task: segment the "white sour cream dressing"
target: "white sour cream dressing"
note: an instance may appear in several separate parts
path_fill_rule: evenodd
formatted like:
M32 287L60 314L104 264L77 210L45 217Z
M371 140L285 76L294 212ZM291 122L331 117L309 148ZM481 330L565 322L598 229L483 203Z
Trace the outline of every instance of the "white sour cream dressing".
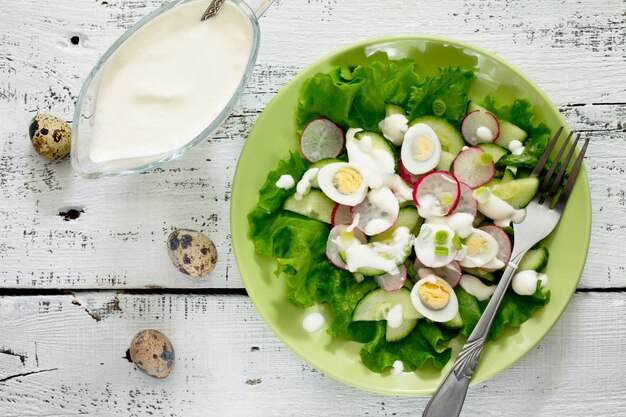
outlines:
M404 370L404 366L402 361L398 360L394 361L394 362L390 371L391 375L396 376L398 376L402 374Z
M469 275L464 274L461 278L460 285L466 292L475 297L479 300L482 301L489 299L495 291L496 287L495 285L488 285L484 284L481 280L476 277Z
M411 243L413 238L407 227L399 227L392 234L393 239L391 244L379 242L375 242L368 244L355 244L348 247L345 251L347 270L351 272L356 272L361 268L375 268L390 273L398 273L399 269L396 265L404 259L407 249Z
M508 149L510 150L513 155L520 155L524 152L525 148L521 141L517 140L512 140L508 145Z
M397 304L389 310L386 316L387 325L392 328L397 328L401 326L403 322L403 309L401 304Z
M476 137L482 142L488 142L492 140L493 138L493 134L491 130L488 127L484 126L479 126L476 131Z
M512 223L519 223L523 221L526 215L526 209L516 209L506 202L490 192L490 190L486 188L479 188L480 192L477 190L474 191L474 197L478 204L478 210L487 217L493 219L495 225L502 227L508 226Z
M348 155L349 161L362 168L361 171L367 173L366 180L369 186L374 189L379 188L383 185L383 180L387 174L393 174L395 170L395 161L392 155L388 151L380 149L374 149L372 141L369 136L365 136L359 140L355 139L354 135L363 129L357 128L350 128L346 133L346 148Z
M400 203L413 200L413 188L406 183L402 177L396 174L386 175L383 182L385 186L391 189Z
M295 185L295 181L292 175L281 175L281 176L277 181L275 184L277 188L288 190L294 187Z
M313 312L308 314L307 314L303 320L303 326L304 330L310 333L313 333L318 331L322 328L325 323L324 317L321 313L317 312Z
M312 185L312 181L316 178L320 168L309 168L303 175L303 176L296 186L296 192L293 197L297 200L301 200L303 196L309 193Z
M512 281L512 287L515 292L520 295L533 295L537 288L537 282L541 280L541 287L544 288L548 283L548 278L546 274L539 273L533 270L526 270L518 272L513 276Z
M231 3L225 3L217 16L205 21L199 19L208 4L209 0L203 0L177 6L146 25L126 40L120 48L111 56L103 69L99 82L95 104L93 133L89 151L90 160L99 163L127 158L142 158L147 162L169 154L190 141L204 130L223 110L235 92L244 74L252 49L253 31L248 19L240 9Z
M400 146L404 139L404 135L408 129L408 119L404 115L400 114L393 114L386 117L386 118L379 122L378 126L384 137L390 141L396 146Z

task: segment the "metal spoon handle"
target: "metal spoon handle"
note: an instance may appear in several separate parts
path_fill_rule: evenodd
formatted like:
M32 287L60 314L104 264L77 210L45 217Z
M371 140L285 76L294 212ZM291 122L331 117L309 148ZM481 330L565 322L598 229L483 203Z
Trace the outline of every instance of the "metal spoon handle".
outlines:
M205 11L201 18L201 21L207 20L209 18L214 16L218 13L225 1L226 0L212 0L212 1Z

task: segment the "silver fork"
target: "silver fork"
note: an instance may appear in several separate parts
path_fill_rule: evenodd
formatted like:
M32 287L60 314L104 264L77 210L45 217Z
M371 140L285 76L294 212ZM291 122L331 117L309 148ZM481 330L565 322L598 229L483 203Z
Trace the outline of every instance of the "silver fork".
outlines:
M423 417L456 417L460 415L468 387L481 353L495 315L520 261L526 252L535 244L547 237L556 227L569 197L582 163L590 139L586 138L566 181L564 181L564 175L576 148L580 135L578 135L561 164L561 168L552 182L557 166L569 144L572 133L570 133L563 143L545 176L534 199L528 204L526 217L522 222L513 225L515 238L510 260L496 289L482 316L460 352L450 372L445 378L431 398L424 411ZM551 140L531 175L536 177L541 173L563 130L562 126ZM562 182L565 183L561 192L558 191Z

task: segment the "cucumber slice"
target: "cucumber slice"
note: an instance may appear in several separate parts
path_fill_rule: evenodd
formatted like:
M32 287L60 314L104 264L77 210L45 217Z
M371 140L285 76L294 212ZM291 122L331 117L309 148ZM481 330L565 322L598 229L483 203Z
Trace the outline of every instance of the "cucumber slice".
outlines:
M457 312L456 316L451 320L450 321L441 323L442 326L451 329L458 329L462 327L464 323L459 313Z
M375 242L380 242L386 240L391 239L395 230L400 227L407 227L411 233L417 232L423 220L419 215L416 206L408 206L400 209L396 222L389 230L371 237L370 241Z
M331 200L322 192L318 190L311 190L308 194L304 195L301 200L296 200L294 195L287 198L283 206L283 209L317 220L330 224L331 220L332 212L336 204Z
M450 171L451 169L452 164L455 158L455 155L451 153L446 151L442 151L441 156L439 163L436 167L435 169L437 170Z
M473 275L480 278L490 282L494 282L495 280L494 274L485 270L480 268L462 267L462 271L467 274Z
M426 124L434 130L441 144L442 150L451 154L454 155L458 154L465 145L465 143L459 131L455 127L445 120L445 119L433 116L422 116L410 122L409 127L418 123L422 123Z
M405 319L399 327L394 328L387 325L386 330L386 342L395 342L400 340L404 338L410 334L417 324L418 320L416 319Z
M519 140L520 142L524 142L528 136L527 132L526 132L517 126L505 120L498 119L499 129L500 130L498 138L493 142L498 145L507 149L510 142L514 140ZM479 110L488 111L483 107L474 102L470 102L468 109L468 113L475 110Z
M529 178L518 179L502 183L502 182L489 186L488 186L493 194L505 201L515 208L518 209L525 207L535 196L537 192L539 184L539 181L537 177L527 177Z
M495 164L503 156L509 152L508 150L500 146L493 143L482 143L477 145L479 147L484 151L492 155L492 159Z
M542 270L546 265L548 261L549 255L548 250L544 247L540 247L538 248L529 250L524 256L520 262L518 266L518 271L529 270L534 270L538 272Z
M385 320L390 309L398 305L402 305L402 316L403 320L415 320L423 317L414 307L410 297L410 291L403 287L396 291L390 292L380 288L374 290L364 295L355 308L352 317L352 321L376 321Z
M406 113L404 109L398 105L388 104L386 107L386 117L393 116L391 115L398 114L405 115L406 117Z
M505 170L501 180L501 183L505 183L511 181L515 179L515 174L512 170L507 167Z

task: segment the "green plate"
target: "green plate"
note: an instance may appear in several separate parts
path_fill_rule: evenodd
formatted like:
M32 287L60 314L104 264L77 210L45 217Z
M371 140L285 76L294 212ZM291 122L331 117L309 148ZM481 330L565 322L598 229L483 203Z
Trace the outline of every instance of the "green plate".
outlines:
M399 395L423 395L432 393L451 366L452 360L443 371L428 365L414 373L406 373L398 377L370 372L359 360L360 344L331 338L323 331L308 335L301 326L305 311L287 302L285 280L274 277L274 260L255 255L253 243L249 240L247 215L254 207L258 198L258 191L279 159L287 157L289 151L299 149L294 113L300 88L308 78L319 72L325 72L342 63L363 64L383 59L415 58L420 75L436 74L438 67L452 65L477 70L477 79L470 90L470 98L480 100L492 92L501 103L509 102L516 98L527 98L535 107L539 121L544 121L554 128L567 124L555 106L538 87L510 64L482 49L450 39L422 36L399 36L368 40L336 51L318 61L295 76L273 99L257 120L242 151L234 178L231 205L231 224L232 240L237 264L248 293L262 317L279 338L294 352L313 367L336 380L352 386L381 393ZM550 330L566 307L575 290L582 273L589 244L591 220L590 192L587 176L583 169L558 227L547 241L550 252L550 259L547 270L552 297L549 304L535 313L520 329L511 329L498 341L486 345L472 382L479 383L506 369L532 349Z

